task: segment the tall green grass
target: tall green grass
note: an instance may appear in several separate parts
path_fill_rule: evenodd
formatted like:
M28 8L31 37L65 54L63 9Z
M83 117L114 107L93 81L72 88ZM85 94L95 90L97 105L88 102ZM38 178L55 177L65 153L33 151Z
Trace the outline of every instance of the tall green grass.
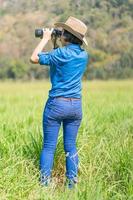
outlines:
M64 188L65 172L65 156L63 148L62 133L62 128L60 131L55 158L53 173L53 182L50 188L42 188L39 184L39 171L38 167L39 163L39 158L42 145L42 114L45 103L47 99L48 91L50 88L50 84L46 82L15 83L11 82L0 82L0 200L48 200L53 199L58 200L62 199L67 200L71 199L90 200L133 200L133 81L110 81L104 82L100 81L84 82L82 99L83 103L83 119L78 133L77 144L80 162L79 169L79 182L78 186L74 191L70 191Z

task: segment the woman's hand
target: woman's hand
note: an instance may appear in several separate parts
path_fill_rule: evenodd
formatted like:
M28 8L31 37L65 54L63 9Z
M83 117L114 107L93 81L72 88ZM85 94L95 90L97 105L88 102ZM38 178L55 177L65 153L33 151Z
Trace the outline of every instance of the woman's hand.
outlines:
M47 28L43 29L43 38L41 39L46 39L46 37L48 41L49 40L51 39L51 35L53 31L53 28L49 29L50 28Z

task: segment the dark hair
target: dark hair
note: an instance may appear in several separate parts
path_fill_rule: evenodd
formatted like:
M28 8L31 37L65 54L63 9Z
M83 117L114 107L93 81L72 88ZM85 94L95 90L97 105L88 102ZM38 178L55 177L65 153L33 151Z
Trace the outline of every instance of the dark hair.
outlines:
M84 43L82 41L71 33L64 29L63 36L65 37L65 41L68 42L75 44L83 45L82 44Z

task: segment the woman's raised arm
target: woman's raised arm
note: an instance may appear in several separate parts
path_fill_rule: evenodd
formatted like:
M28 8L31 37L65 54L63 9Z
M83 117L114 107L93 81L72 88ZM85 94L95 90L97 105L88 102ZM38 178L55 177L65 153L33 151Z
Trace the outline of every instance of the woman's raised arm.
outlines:
M53 27L51 30L47 28L44 30L43 31L43 37L39 44L37 46L34 50L31 56L30 61L30 62L34 64L38 64L39 59L38 54L38 53L42 52L43 48L45 47L47 43L51 38L51 34L53 30Z

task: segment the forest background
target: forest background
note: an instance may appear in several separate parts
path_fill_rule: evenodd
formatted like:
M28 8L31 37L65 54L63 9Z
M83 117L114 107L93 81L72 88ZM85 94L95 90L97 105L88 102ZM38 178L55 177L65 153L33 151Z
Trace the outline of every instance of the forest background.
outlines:
M90 61L83 79L118 79L133 78L133 5L133 0L80 0L67 0L69 1L55 0L46 1L40 0L37 1L33 0L23 0L19 1L15 0L0 0L0 79L20 79L25 80L44 79L49 77L49 68L31 64L29 60L34 49L39 42L39 39L34 37L34 32L36 28L53 27L54 23L58 21L65 21L70 16L76 17L84 21L88 27L87 38L89 45L86 49L90 56ZM50 49L52 45L48 44L48 49Z

